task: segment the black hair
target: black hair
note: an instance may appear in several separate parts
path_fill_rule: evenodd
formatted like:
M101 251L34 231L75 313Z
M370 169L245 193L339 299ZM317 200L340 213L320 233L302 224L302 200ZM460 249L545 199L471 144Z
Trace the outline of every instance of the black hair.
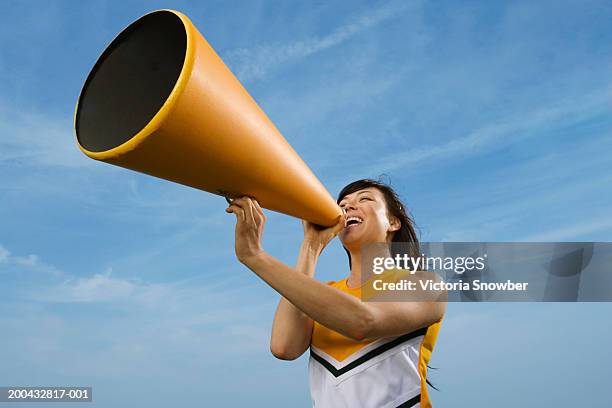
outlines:
M355 192L371 187L378 189L383 195L385 199L388 214L397 218L401 224L400 229L394 232L391 243L390 248L391 255L394 257L398 254L402 255L406 254L413 259L417 259L420 255L419 240L416 233L414 220L407 210L399 196L390 185L379 180L367 179L362 179L353 182L345 186L338 195L337 201L338 205L344 197ZM351 266L351 261L349 252L345 249L349 258L349 266Z

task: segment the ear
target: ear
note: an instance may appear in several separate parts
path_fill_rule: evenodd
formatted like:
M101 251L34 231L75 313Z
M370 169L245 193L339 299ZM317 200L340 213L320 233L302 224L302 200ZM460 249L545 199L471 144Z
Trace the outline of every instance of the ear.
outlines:
M396 231L400 229L401 227L401 221L396 217L392 216L390 220L390 231Z

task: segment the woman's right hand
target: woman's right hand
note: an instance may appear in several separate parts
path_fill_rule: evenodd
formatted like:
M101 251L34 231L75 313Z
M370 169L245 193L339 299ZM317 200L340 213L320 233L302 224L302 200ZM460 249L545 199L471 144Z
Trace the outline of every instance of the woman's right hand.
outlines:
M302 220L304 235L304 242L322 250L345 226L345 214L343 213L338 221L334 226L328 227L323 227L305 220Z

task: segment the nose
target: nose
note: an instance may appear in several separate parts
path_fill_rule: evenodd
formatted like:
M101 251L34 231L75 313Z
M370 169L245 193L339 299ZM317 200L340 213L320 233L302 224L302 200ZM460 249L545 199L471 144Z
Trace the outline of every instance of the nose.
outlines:
M356 209L356 205L351 201L347 201L344 206L344 209L345 213L350 209Z

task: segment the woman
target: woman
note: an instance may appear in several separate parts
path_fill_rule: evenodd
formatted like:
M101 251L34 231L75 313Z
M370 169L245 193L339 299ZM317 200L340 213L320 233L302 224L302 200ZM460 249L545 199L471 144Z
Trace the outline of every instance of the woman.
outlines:
M310 347L309 371L311 392L314 407L342 407L431 407L426 384L426 369L445 309L445 302L364 302L360 300L362 280L361 271L362 250L369 244L382 243L409 243L411 255L418 256L418 241L411 221L396 194L388 185L373 180L365 179L351 183L340 192L338 202L343 211L343 216L335 226L323 230L304 220L304 238L295 268L291 268L266 253L261 247L261 239L266 218L257 201L248 197L235 198L226 210L237 217L235 249L238 259L282 295L273 322L270 351L278 358L286 360L296 359ZM323 249L337 234L349 256L350 276L338 282L322 283L314 278L316 262ZM397 246L385 245L388 257ZM429 272L416 272L428 278Z

